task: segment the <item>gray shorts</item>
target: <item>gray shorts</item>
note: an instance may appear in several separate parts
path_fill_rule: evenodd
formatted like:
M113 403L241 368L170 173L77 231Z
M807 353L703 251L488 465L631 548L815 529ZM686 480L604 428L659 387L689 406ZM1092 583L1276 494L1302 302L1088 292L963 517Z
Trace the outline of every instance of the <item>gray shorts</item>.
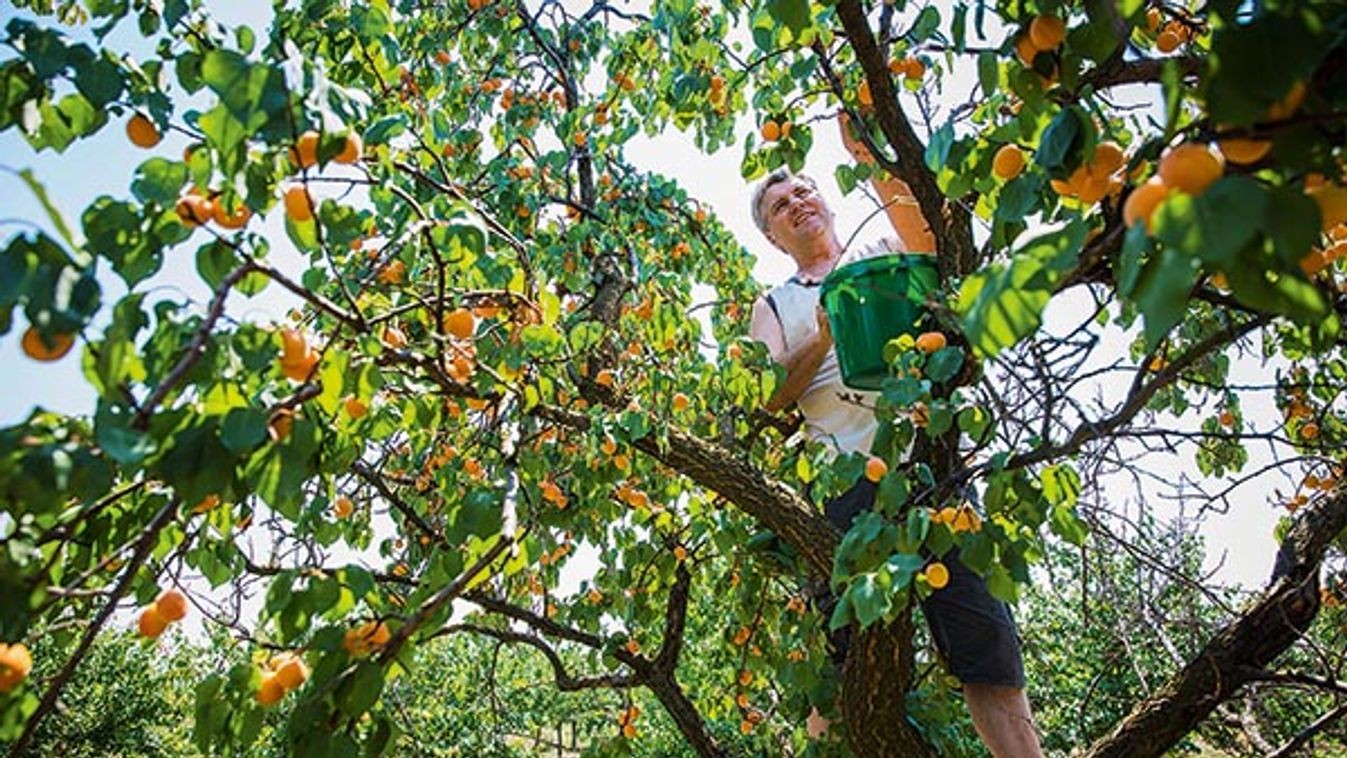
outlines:
M990 594L983 579L960 562L954 550L940 558L950 571L949 584L921 602L931 635L951 674L965 684L981 684L1023 688L1025 681L1018 631L1008 606ZM844 533L858 514L872 509L877 488L871 481L862 479L850 489L825 505L825 512L830 522Z

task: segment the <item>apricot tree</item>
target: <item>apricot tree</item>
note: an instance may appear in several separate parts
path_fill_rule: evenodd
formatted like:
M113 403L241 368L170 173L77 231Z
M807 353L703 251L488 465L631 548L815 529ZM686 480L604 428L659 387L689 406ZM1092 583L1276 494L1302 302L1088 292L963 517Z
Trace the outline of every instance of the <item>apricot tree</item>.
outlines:
M27 329L23 348L37 359L59 360L72 345L97 405L80 418L38 412L0 435L3 640L19 644L36 621L76 624L79 639L63 667L0 692L0 734L20 755L117 606L140 605L152 629L196 611L256 650L254 662L208 677L197 686L196 744L204 751L246 750L269 708L285 709L295 751L328 756L390 749L399 717L381 702L417 646L439 634L474 634L543 651L562 690L648 689L698 756L804 749L803 718L812 706L841 718L846 742L810 748L865 756L934 755L939 724L922 719L911 599L944 583L927 564L954 549L1000 596L1014 599L1049 542L1084 543L1112 463L1140 448L1169 467L1234 479L1227 491L1179 495L1251 509L1267 502L1256 485L1294 471L1303 500L1282 528L1274 578L1084 755L1162 755L1248 683L1277 681L1273 665L1313 621L1331 590L1321 594L1320 567L1347 525L1347 501L1338 488L1343 296L1336 281L1347 219L1343 161L1347 15L1339 3L1216 0L1196 10L1181 2L906 3L304 2L277 5L269 29L223 28L198 0L32 0L15 4L64 22L136 27L155 53L141 58L73 41L55 23L11 20L0 62L0 127L54 152L108 128L147 152L124 196L98 198L73 227L52 211L52 233L22 231L4 243L0 330ZM845 193L881 171L905 181L933 229L944 284L922 327L946 336L931 352L899 339L877 408L879 465L793 442L791 421L761 411L777 380L763 348L745 338L753 259L738 239L673 181L642 169L624 149L642 134L685 131L700 151L738 154L744 179L801 163L836 110L846 109L874 163L837 166L834 179ZM816 502L869 471L881 489L876 511L836 534ZM196 310L151 285L166 256L192 254L211 301ZM286 324L260 323L228 308L267 287L284 287L305 303ZM596 754L640 753L640 721L629 707ZM798 576L827 579L841 598L830 618L811 611ZM858 629L846 663L834 677L823 629L852 623ZM1231 376L1231 360L1256 343L1271 366L1258 377ZM1260 428L1241 409L1261 392L1286 413ZM1125 377L1116 396L1081 399L1089 377ZM557 590L581 553L595 564L575 592ZM1255 441L1278 451L1273 465L1245 473ZM1142 87L1159 108L1135 110L1117 93ZM688 662L689 630L722 615ZM264 214L285 214L285 239L260 230ZM292 271L269 252L292 244L304 262ZM1087 303L1044 325L1045 308L1056 302ZM105 304L103 278L116 275L127 291ZM200 576L213 592L163 593ZM1136 341L1100 340L1106 326Z

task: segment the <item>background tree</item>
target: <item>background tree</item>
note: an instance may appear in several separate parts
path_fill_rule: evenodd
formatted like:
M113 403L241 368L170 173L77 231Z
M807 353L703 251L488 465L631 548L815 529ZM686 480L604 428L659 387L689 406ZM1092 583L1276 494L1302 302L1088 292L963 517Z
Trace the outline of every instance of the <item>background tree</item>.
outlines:
M1193 507L1256 507L1274 482L1295 477L1272 580L1241 606L1192 607L1190 638L1167 645L1164 678L1126 691L1126 713L1081 753L1158 756L1273 683L1311 685L1331 695L1274 715L1286 722L1313 717L1286 745L1337 727L1341 683L1317 671L1333 654L1289 655L1335 592L1318 578L1347 521L1335 451L1341 444L1338 264L1347 212L1341 156L1346 16L1336 2L1019 3L984 6L657 2L646 8L470 0L465 4L301 2L277 7L270 29L222 28L197 2L19 2L20 6L107 31L132 23L156 48L142 59L70 40L46 22L7 25L0 124L44 151L113 127L149 153L122 196L96 199L73 227L52 210L52 233L18 232L1 254L0 329L24 329L23 348L34 360L57 360L75 346L98 405L81 418L39 412L1 434L3 639L20 644L36 624L63 617L80 630L67 660L50 675L19 677L0 694L0 734L23 754L118 605L137 605L141 632L154 637L188 609L257 651L197 685L195 742L204 751L246 750L279 708L287 750L321 755L392 751L401 727L392 695L420 646L440 634L471 634L542 653L560 690L648 691L694 754L818 752L918 756L968 745L914 644L911 595L938 591L927 562L956 549L1000 597L1015 598L1045 553L1115 528L1120 482L1181 470L1231 479L1223 492L1202 492L1191 475L1161 478L1162 493ZM844 192L884 170L906 181L933 227L944 283L922 327L945 331L949 344L929 353L901 339L888 347L894 371L877 406L884 473L876 512L837 536L814 503L856 479L867 462L788 442L792 426L758 409L777 381L762 348L742 336L757 287L747 250L676 183L632 164L623 148L638 134L685 130L705 153L740 144L744 178L804 161L820 122L847 108L877 164L836 169ZM201 312L149 284L166 259L190 249L213 297ZM226 306L271 285L304 299L287 325L262 324ZM255 217L284 213L286 236L306 259L295 271L276 264ZM595 754L641 753L639 717L624 706ZM811 705L842 717L844 740L805 747L800 723ZM847 663L835 680L824 660L823 625L859 626ZM827 577L842 598L830 619L806 608L797 576ZM1151 84L1161 110L1131 110L1114 97L1132 84ZM1198 588L1161 583L1134 607L1144 615ZM1272 395L1285 416L1261 428L1241 410L1260 395ZM1235 382L1230 362L1255 344L1267 363ZM597 566L573 593L558 587L582 552ZM1245 471L1253 443L1273 450L1272 464ZM173 588L198 575L216 591L174 595ZM182 155L158 147L166 132L191 140ZM108 268L127 292L104 304Z

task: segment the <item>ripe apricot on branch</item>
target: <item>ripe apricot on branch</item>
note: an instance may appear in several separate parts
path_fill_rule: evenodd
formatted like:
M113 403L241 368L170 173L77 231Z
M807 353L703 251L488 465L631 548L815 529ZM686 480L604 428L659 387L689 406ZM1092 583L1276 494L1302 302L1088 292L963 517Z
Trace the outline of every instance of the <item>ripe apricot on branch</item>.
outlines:
M313 218L313 202L305 186L296 183L286 190L284 196L284 204L287 216L293 221L298 223L307 222Z
M150 605L143 610L138 620L138 630L141 635L147 638L157 638L167 628L169 621L162 616L155 605Z
M864 107L872 106L874 101L869 86L868 81L862 80L858 86L857 91L857 101ZM764 124L764 138L766 138L765 128Z
M26 355L34 360L42 362L50 362L58 360L67 354L74 345L74 334L60 333L45 336L35 327L29 327L25 332L21 340L21 348Z
M335 156L333 160L337 163L344 164L353 164L361 159L363 151L363 141L357 132L352 132L347 135L342 151Z
M350 498L345 496L341 496L334 501L332 509L334 517L338 519L346 519L354 512L354 506Z
M1151 219L1158 205L1164 200L1168 193L1168 188L1157 176L1133 190L1123 207L1123 217L1125 226L1130 227L1138 221L1144 222L1148 232L1152 231Z
M361 656L369 653L386 644L391 637L391 633L386 623L370 621L346 632L343 641L343 646L351 656Z
M24 643L0 643L0 693L7 692L11 690L25 679L31 671L33 665L30 652Z
M1015 44L1015 51L1018 58L1025 66L1032 67L1035 59L1040 51L1033 42L1029 34L1025 33L1020 35Z
M458 308L445 315L443 324L445 331L454 337L465 340L472 338L475 327L473 313L468 308Z
M1186 193L1195 197L1201 194L1223 174L1224 168L1219 157L1203 143L1186 143L1170 149L1162 158L1158 168L1158 174L1166 186Z
M1176 50L1182 43L1182 39L1177 33L1170 29L1166 29L1157 36L1156 43L1156 48L1159 52L1167 54Z
M240 204L231 212L227 210L223 202L218 199L212 203L212 219L222 228L232 230L240 229L246 226L252 215L251 211L245 204Z
M1300 108L1308 92L1307 87L1304 81L1297 81L1290 88L1282 99L1269 108L1266 114L1266 121L1276 121L1288 118Z
M770 142L776 141L780 139L782 135L781 126L775 120L769 119L762 124L761 131L761 135L764 140Z
M1347 188L1329 184L1308 189L1307 194L1318 206L1320 211L1322 231L1329 232L1342 223L1347 221Z
M1055 49L1064 41L1066 29L1065 22L1061 19L1054 16L1036 16L1029 26L1028 36L1034 46L1039 50L1045 51Z
M997 177L1004 180L1011 180L1020 174L1024 168L1025 162L1022 150L1016 144L1006 144L996 151L993 160L993 174Z
M1239 165L1246 165L1256 163L1268 154L1272 147L1271 141L1245 138L1227 138L1218 141L1218 147L1222 154L1228 162Z
M927 582L932 589L937 590L942 589L948 585L950 576L948 568L941 561L934 561L925 568L925 573Z
M292 690L302 686L309 676L309 671L302 658L292 654L285 657L279 666L275 670L273 677L286 691Z
M150 119L142 114L136 114L127 122L126 131L128 138L135 146L147 149L155 147L162 140L162 136L157 127Z
M175 212L184 224L191 227L207 223L214 217L215 209L212 201L198 194L188 194L178 200L175 206Z
M308 168L316 164L318 159L319 132L310 130L301 134L291 152L291 160L301 168Z
M273 673L264 677L255 696L257 702L264 707L268 707L280 701L284 696L286 690Z
M1105 176L1110 175L1122 168L1126 161L1126 157L1121 147L1115 141L1107 140L1096 145L1090 165L1090 172L1097 176Z
M187 599L183 593L177 590L167 590L155 602L154 607L158 614L168 621L178 621L186 616L188 609Z
M876 456L871 456L866 463L864 472L865 478L872 482L878 483L884 477L887 472L887 465L884 460Z
M936 331L924 332L916 338L915 345L918 350L928 354L933 353L943 348L947 345L947 338L943 333Z

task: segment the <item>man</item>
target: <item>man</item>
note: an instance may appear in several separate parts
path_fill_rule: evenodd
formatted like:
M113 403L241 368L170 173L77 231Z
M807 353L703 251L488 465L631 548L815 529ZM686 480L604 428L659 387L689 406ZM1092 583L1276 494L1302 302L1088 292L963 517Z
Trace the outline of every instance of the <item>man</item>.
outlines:
M749 334L766 345L775 361L786 369L786 380L765 406L774 412L796 404L802 412L808 434L839 452L869 452L878 425L870 409L874 402L853 402L857 391L843 386L827 319L818 303L818 284L843 259L905 249L931 250L934 243L906 184L891 178L879 179L874 184L897 235L851 253L844 250L837 236L832 214L812 179L779 169L759 184L752 196L753 220L771 243L793 258L796 274L755 302ZM921 603L932 634L953 675L960 679L971 718L984 743L996 758L1031 758L1042 755L1025 691L1018 637L1007 606L989 595L983 580L950 555L943 558L951 572L950 584ZM863 479L849 491L826 505L827 517L843 533L855 516L873 506L875 486ZM843 141L860 161L870 156L852 140L842 119ZM811 732L822 731L817 714L811 714Z

